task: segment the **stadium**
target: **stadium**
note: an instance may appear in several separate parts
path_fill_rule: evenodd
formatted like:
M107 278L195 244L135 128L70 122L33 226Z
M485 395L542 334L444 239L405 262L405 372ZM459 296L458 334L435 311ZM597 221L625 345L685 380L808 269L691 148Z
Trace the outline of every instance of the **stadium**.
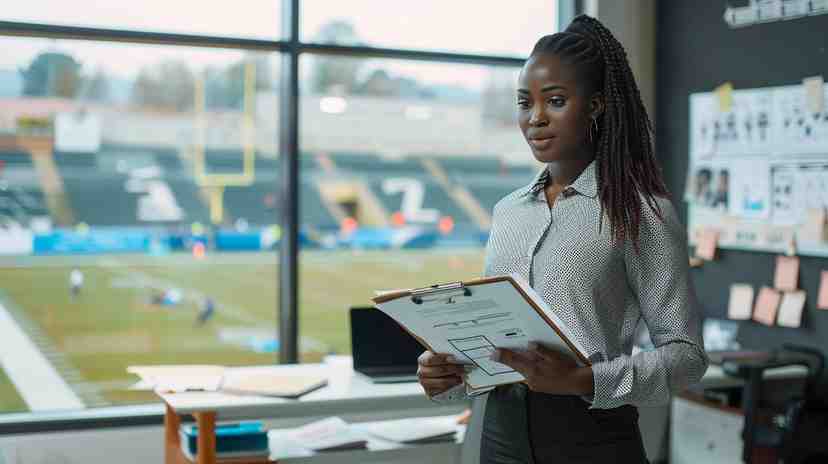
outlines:
M238 365L275 362L279 348L276 328L281 167L276 150L278 114L274 89L250 87L239 109L210 108L204 95L187 111L163 111L152 108L55 98L14 98L0 102L0 296L0 305L15 327L65 383L66 396L87 407L149 402L153 395L128 389L135 379L125 372L129 364L200 363ZM330 353L348 353L347 307L366 303L376 290L480 276L493 205L506 194L529 182L536 169L510 117L495 116L477 101L347 95L335 93L304 95L301 108L299 348L301 361L313 362ZM29 408L9 377L0 371L0 411L25 411ZM515 73L492 70L488 80L509 87Z

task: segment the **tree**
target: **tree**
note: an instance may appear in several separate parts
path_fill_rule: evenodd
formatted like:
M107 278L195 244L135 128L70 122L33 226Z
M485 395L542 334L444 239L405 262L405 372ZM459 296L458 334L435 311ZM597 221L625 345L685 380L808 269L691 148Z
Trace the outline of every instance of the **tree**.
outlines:
M109 82L105 73L99 69L92 77L85 79L81 96L88 100L92 101L101 102L106 101L109 97Z
M245 71L249 62L253 64L255 71L255 91L265 91L271 89L274 85L272 73L267 56L257 55L244 58L224 69L209 68L206 72L206 98L208 107L242 109L244 101Z
M68 98L75 97L80 89L82 78L80 74L81 64L70 55L59 52L42 52L35 57L28 67L19 71L24 82L23 95L27 96L42 97L54 96Z
M165 61L153 67L146 67L141 69L134 85L132 98L134 102L140 105L153 106L167 110L186 111L193 107L195 95L195 82L193 74L183 61Z
M514 86L515 78L513 70L507 69L494 68L490 72L482 94L482 116L484 124L507 127L514 127L516 124L516 116L517 112L516 97Z
M311 81L311 88L314 93L328 93L336 90L346 93L352 93L357 87L357 75L362 63L360 59L344 57L335 57L318 55L313 57L313 63ZM345 45L362 45L352 25L345 21L336 20L323 25L314 41L318 43Z

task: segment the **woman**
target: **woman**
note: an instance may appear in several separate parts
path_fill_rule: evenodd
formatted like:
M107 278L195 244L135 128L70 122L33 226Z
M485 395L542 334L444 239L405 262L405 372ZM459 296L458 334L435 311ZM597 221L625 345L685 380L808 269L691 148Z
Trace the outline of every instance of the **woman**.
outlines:
M506 196L494 208L492 229L486 252L485 275L520 273L573 329L590 356L591 366L579 367L570 358L538 345L524 353L501 349L494 352L493 359L510 366L527 377L523 383L499 387L489 393L481 440L481 463L540 463L647 462L637 423L637 406L665 404L672 393L700 379L707 367L696 316L689 304L688 261L684 231L672 206L653 153L650 124L622 46L600 22L588 16L579 16L561 33L540 38L521 72L517 94L519 125L536 159L547 165L530 184ZM437 400L463 397L462 368L445 355L426 352L420 358L419 378L427 394ZM642 318L647 325L656 349L631 355L635 327Z

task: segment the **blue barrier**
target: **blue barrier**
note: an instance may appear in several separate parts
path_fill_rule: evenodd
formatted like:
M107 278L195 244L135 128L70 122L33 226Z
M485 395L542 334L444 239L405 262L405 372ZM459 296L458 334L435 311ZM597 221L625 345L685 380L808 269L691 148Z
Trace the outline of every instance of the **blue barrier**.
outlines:
M142 253L148 251L151 237L149 232L131 229L107 229L105 230L91 230L82 232L59 230L46 234L38 234L34 236L33 250L35 255L68 254L93 254L116 253Z
M267 234L264 228L242 232L229 230L216 230L213 234L193 235L188 231L168 231L156 228L94 227L84 231L61 229L45 234L33 235L33 255L73 254L142 253L161 255L176 251L189 251L199 242L206 248L224 251L257 251L278 249L279 239ZM400 228L360 228L347 235L338 234L334 231L300 230L298 239L299 247L306 249L424 249L437 247L480 246L486 242L489 233L477 230L458 231L450 234L440 234L435 228L423 227L404 227Z

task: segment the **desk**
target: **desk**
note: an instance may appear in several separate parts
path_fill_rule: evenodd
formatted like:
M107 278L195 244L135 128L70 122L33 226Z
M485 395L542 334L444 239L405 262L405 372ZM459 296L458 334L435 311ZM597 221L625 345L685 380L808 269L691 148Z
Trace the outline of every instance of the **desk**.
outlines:
M445 415L459 413L467 407L466 403L443 405L433 402L426 398L419 384L415 382L394 384L374 384L352 370L350 363L340 361L314 364L250 367L230 369L228 375L244 376L255 372L266 371L290 374L311 374L324 373L328 378L328 385L296 400L250 396L229 395L218 392L192 392L165 394L159 395L166 405L165 424L165 463L170 464L190 463L181 451L179 433L182 415L194 415L199 430L197 464L212 464L216 462L215 449L215 421L272 418L301 418L354 415L366 420L390 418ZM265 460L222 459L222 463L243 464L261 464L269 461Z
M732 407L714 405L691 395L679 394L672 402L670 430L670 462L674 464L693 464L701 462L713 464L742 462L742 432L744 421L741 409ZM745 383L743 379L725 375L720 366L710 366L700 384L701 388L743 387ZM809 373L802 365L769 369L764 372L763 379L779 381L805 379Z

